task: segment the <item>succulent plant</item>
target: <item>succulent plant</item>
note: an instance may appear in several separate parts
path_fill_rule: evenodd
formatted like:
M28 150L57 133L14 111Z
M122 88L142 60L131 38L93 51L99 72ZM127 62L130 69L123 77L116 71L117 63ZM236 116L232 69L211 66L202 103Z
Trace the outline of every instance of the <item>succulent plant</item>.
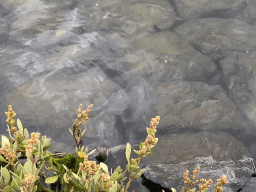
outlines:
M86 114L93 105L90 105L85 111L81 112L82 103L80 105L77 114L77 118L73 126L73 130L69 129L76 143L76 156L72 153L65 154L61 156L58 154L53 154L47 150L51 145L51 139L42 136L40 141L40 133L32 133L30 138L27 128L24 129L19 119L17 119L17 123L18 131L15 126L16 120L13 118L17 115L13 110L11 105L8 106L7 118L7 122L11 127L7 125L10 138L9 139L3 135L0 150L0 191L6 192L15 191L27 192L44 191L53 191L48 188L43 188L41 183L44 181L47 184L55 184L59 190L68 191L82 191L86 192L90 191L97 192L101 191L108 192L127 192L131 182L135 179L139 179L146 169L139 169L141 158L151 154L151 149L157 144L158 138L155 138L156 127L159 123L160 117L152 118L150 124L150 128L147 127L148 136L144 142L140 144L140 151L133 150L140 156L135 159L130 159L131 149L131 145L127 142L125 155L128 163L124 172L119 165L110 175L107 165L101 162L99 164L94 161L89 160L88 156L96 151L94 150L87 154L88 150L83 147L81 138L84 134L86 129L82 132L79 126L87 122L89 115ZM189 183L189 187L188 191L196 191L189 188L196 183L207 183L204 185L199 184L200 192L206 191L212 181L206 181L202 179L200 181L192 182L196 174L201 169L199 168L192 173L191 180L187 178L188 171L184 174L185 183ZM225 174L223 175L216 186L214 192L218 192L222 191L221 186L227 183ZM103 158L105 147L98 148L99 155ZM127 179L126 172L130 173L127 185L123 185ZM45 172L54 172L51 176L46 178ZM20 161L20 158L26 159L25 163ZM187 188L182 188L182 192ZM176 192L173 188L171 189Z

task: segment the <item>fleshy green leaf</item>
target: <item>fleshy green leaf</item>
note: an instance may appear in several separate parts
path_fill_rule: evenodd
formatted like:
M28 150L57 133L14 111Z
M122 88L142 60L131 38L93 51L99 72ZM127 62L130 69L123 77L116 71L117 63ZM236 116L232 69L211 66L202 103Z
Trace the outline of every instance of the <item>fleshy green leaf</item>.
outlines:
M40 154L40 148L41 144L40 146L40 141L39 139L38 148L38 154Z
M17 167L17 171L23 171L24 167L23 169L23 166L19 163Z
M16 155L16 159L17 159L21 156L21 152L20 152Z
M8 138L3 135L2 136L2 147L6 147L5 146L6 143L10 148L10 143L8 139Z
M50 177L48 177L45 181L45 183L49 184L54 183L57 181L59 176L57 174L56 176Z
M0 157L0 161L3 162L8 163L8 160L7 162L1 154Z
M134 172L132 172L130 176L130 177L134 178L134 177L136 173Z
M131 165L129 161L126 167L128 171L129 173L131 169Z
M25 175L30 174L32 174L32 163L30 159L28 158L26 163L25 163L23 171Z
M12 191L12 187L11 186L7 186L1 191L4 192L11 192Z
M11 184L12 188L16 190L17 191L21 190L19 188L18 180L17 182L18 179L13 176L12 175L12 180Z
M100 178L100 174L98 170L97 172L93 178L94 179L94 183L97 183Z
M147 155L151 155L152 153L152 152L149 148L148 151L146 154Z
M121 173L120 172L122 173L122 170L120 166L119 166L115 169L114 173L115 172Z
M124 182L127 178L128 177L124 177L121 181L122 182Z
M73 177L76 179L80 180L80 177L73 172L72 173Z
M84 187L87 189L88 189L88 183L86 183Z
M139 151L135 150L133 150L136 154L141 155Z
M69 127L69 130L72 136L73 136L73 133L71 129Z
M116 192L117 190L117 182L116 180L113 186L112 184L112 186L109 190L109 192Z
M24 131L24 135L26 140L29 140L29 133L27 129L25 127Z
M67 178L67 174L66 172L63 176L64 181L67 183L69 183Z
M80 150L82 153L84 149L84 146L82 146L82 148Z
M32 191L32 192L36 192L37 190L37 185L34 185Z
M139 170L139 171L135 176L134 178L136 179L140 178L142 174L146 171L146 169L143 169Z
M9 185L8 184L10 180L10 175L9 171L5 168L1 168L1 174L4 178L5 180L4 181L5 185Z
M86 179L87 173L86 172L82 172L82 177L85 181Z
M126 156L127 162L131 162L130 161L131 147L129 143L127 143L126 150L125 155L126 153Z
M23 136L23 127L21 122L18 118L17 121L17 126L20 131L21 131L21 132Z
M4 185L4 182L1 175L0 180L0 184Z
M108 173L108 169L107 165L101 162L100 165L100 167L104 170L107 175Z
M19 182L20 180L20 176L17 174L11 171L9 172L12 173L15 177L16 179L17 177Z
M13 145L12 149L16 151L18 147L17 144L19 142L15 141Z
M86 130L86 128L81 134L81 138L83 136Z
M15 139L12 137L10 129L8 123L7 125L8 129L7 130L9 133L10 138L13 140Z
M51 142L50 144L51 140L50 138L46 138L46 136L42 136L41 143L42 141L42 145L44 150L48 149L51 145Z
M140 167L133 164L131 166L132 169L138 168Z
M116 181L116 179L117 179L119 175L117 171L116 171L111 175L110 180L112 181Z
M92 187L93 191L101 191L101 184L98 182L96 182Z

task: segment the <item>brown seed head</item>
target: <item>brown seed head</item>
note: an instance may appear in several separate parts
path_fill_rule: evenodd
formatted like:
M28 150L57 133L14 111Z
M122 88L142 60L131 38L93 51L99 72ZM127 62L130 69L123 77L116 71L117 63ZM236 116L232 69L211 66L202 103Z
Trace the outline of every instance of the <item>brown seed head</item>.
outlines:
M5 146L0 148L0 154L4 155L4 156L11 165L13 165L13 161L16 159L16 155L15 151L10 151L10 148L8 144L5 144Z
M35 182L35 175L31 174L27 174L29 175L25 175L23 181L21 182L25 185L31 184Z

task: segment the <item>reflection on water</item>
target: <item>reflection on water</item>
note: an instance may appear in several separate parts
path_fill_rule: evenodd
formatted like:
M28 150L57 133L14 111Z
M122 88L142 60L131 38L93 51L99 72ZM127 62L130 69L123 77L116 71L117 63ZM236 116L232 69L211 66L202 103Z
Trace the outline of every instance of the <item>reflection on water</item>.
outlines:
M124 0L63 0L59 1L43 0L6 0L0 2L0 107L2 111L0 118L2 129L1 134L6 134L6 121L4 111L11 105L24 126L31 132L38 131L52 138L55 146L52 150L67 152L74 150L75 143L68 130L73 125L78 107L82 103L84 108L93 104L89 119L82 129L87 129L82 143L91 149L100 144L112 149L116 152L110 154L107 163L113 169L120 163L124 170L126 165L125 143L138 144L147 138L146 128L156 115L161 117L158 134L159 144L155 148L156 155L146 160L150 162L160 162L165 163L185 161L198 156L207 154L216 159L236 159L250 154L255 158L255 112L255 78L254 71L256 39L255 30L256 10L252 1L239 0L229 1L206 1ZM149 191L136 181L131 187L144 192ZM215 149L209 146L223 146ZM192 137L201 139L189 140ZM183 140L190 146L185 146Z

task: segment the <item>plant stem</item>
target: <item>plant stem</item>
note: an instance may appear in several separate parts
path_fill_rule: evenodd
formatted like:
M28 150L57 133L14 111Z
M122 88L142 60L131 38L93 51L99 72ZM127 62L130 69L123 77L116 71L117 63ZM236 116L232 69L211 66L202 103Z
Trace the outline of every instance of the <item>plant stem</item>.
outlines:
M142 158L142 155L140 155L140 157L138 159L138 167Z
M0 187L3 189L6 187L0 184Z
M13 167L14 173L16 173L16 169L14 164Z
M125 187L125 192L127 191L130 186L131 180L132 182L134 178L131 178L130 176L129 181L127 184L126 189Z

